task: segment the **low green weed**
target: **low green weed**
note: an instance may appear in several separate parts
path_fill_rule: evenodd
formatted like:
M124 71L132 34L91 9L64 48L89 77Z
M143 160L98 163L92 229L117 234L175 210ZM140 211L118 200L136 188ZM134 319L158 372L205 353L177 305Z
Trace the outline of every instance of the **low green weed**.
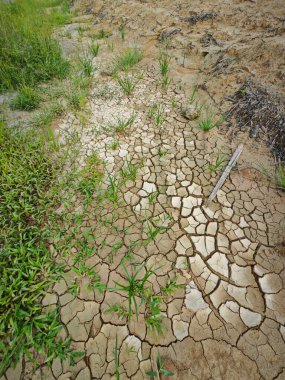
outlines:
M82 72L86 77L88 77L92 76L93 72L93 68L92 59L87 55L84 56L84 57L80 59L80 63Z
M133 93L137 83L132 77L125 75L127 76L121 77L117 77L118 84L119 84L125 94L129 96L130 95Z
M161 356L159 350L157 354L156 363L157 371L150 371L146 373L147 376L159 379L162 376L160 375L169 376L174 376L174 373L164 368L164 361Z
M97 57L99 52L100 46L98 43L96 44L91 44L89 47L89 51L90 53L93 57Z
M134 164L130 161L132 160L127 160L124 166L121 170L121 174L123 179L126 180L130 180L134 182L136 180L137 174L139 168L139 164Z
M174 294L174 292L178 289L183 289L184 287L184 285L177 284L177 276L172 279L169 279L166 285L166 286L161 289L164 294L170 295Z
M208 116L205 118L200 120L198 123L197 127L202 130L206 132L212 129L221 125L222 121L223 120L220 120L216 122L211 118L213 117Z
M150 109L148 113L148 115L154 122L157 127L160 127L163 123L165 119L165 115L163 106L160 104L154 104Z
M41 101L41 97L38 91L31 87L27 86L23 86L19 89L18 93L15 98L11 101L10 106L13 109L29 111L31 111L39 107Z
M118 70L122 70L126 72L130 70L133 66L137 65L141 60L142 58L142 51L136 48L132 48L134 49L128 49L121 55L117 58L115 65L115 69Z
M105 309L105 312L108 313L117 313L119 318L119 319L123 319L128 316L128 310L123 306L119 304L114 304L112 307Z
M150 332L152 333L154 332L156 336L159 336L163 331L163 319L164 317L161 311L160 305L162 301L162 297L158 295L152 295L147 299L146 304L146 317L145 319L146 325Z
M208 167L211 173L215 173L220 169L221 169L226 159L227 158L223 155L218 154L214 162L208 164Z
M136 115L134 112L128 119L117 118L116 120L116 124L112 125L110 125L110 129L114 131L116 133L121 134L125 133L126 129L133 125L134 121L135 121Z
M146 269L145 268L145 262L137 268L139 269L132 269L130 273L124 264L121 264L123 269L126 276L126 284L124 284L114 281L114 284L117 286L114 288L110 288L109 291L117 291L122 292L127 294L128 300L128 319L130 319L135 311L135 315L138 317L139 313L139 309L137 301L137 297L142 296L145 291L145 285L151 275L155 273L155 268L154 270L152 266L150 269ZM139 278L140 274L145 269L145 272L142 278Z
M92 35L91 38L94 40L106 39L110 37L112 34L111 32L103 30L102 28L98 33Z

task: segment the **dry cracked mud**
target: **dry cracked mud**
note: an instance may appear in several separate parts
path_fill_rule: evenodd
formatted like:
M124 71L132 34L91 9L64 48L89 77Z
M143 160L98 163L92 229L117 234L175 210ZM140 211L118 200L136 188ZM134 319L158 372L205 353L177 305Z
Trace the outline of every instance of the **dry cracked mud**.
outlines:
M93 203L82 230L92 228L96 234L95 252L85 263L101 276L101 281L111 289L116 281L124 283L125 273L120 263L130 248L137 262L158 268L148 281L156 294L174 277L182 287L164 299L162 307L164 328L161 335L149 332L144 320L147 310L140 304L138 319L134 315L131 320L105 311L114 304L127 305L127 296L121 292L105 291L101 293L89 287L90 279L86 276L81 277L78 295L72 295L68 289L74 278L72 256L56 258L59 262L66 261L65 277L53 287L43 300L44 307L60 306L61 319L65 327L62 336L71 336L74 349L85 353L72 367L68 361L53 360L51 368L42 366L34 373L29 365L21 363L14 369L9 369L3 378L8 380L69 379L75 380L116 379L114 351L116 336L119 353L119 368L121 379L140 380L150 378L145 374L152 369L158 350L165 361L165 368L174 373L173 379L225 380L244 379L285 379L285 256L280 247L284 239L285 196L252 174L252 165L258 161L272 161L268 148L254 140L249 141L246 133L239 133L230 141L223 128L204 132L198 129L196 121L189 121L181 115L181 107L191 94L192 85L203 81L205 85L197 95L211 107L225 108L223 96L232 94L244 77L244 71L263 70L256 60L250 62L246 70L241 61L233 64L231 73L205 70L224 48L232 57L232 62L237 62L239 49L245 49L250 57L257 52L257 39L264 38L267 45L273 40L281 50L281 36L278 32L281 2L276 1L276 13L263 18L262 14L268 10L269 2L193 2L142 1L89 2L84 5L92 7L91 14L84 17L94 23L96 31L105 28L114 34L102 44L100 54L93 60L97 82L90 95L88 106L89 121L83 126L71 112L55 128L63 140L74 130L81 141L77 165L84 165L85 159L96 150L110 174L116 175L127 162L140 163L136 179L122 185L119 204L114 209ZM133 94L127 98L114 77L107 75L111 63L121 51L134 45L144 50L144 57L132 75L138 80ZM229 157L239 142L246 144L242 156L214 201L207 207L206 202L220 174L211 173L207 164L221 151ZM180 29L172 35L170 45L172 81L166 91L162 89L157 57L161 44L158 39L162 31L170 29ZM109 128L119 117L126 119L135 114L135 120L125 133L116 135L117 147L110 149L114 137ZM218 15L192 25L183 19L210 10ZM277 60L270 65L271 74L260 78L263 84L280 85L272 82L282 63ZM148 113L155 103L159 103L164 121L158 126ZM126 39L122 42L117 30L123 16L127 20ZM162 228L152 241L146 232L148 223ZM198 42L208 32L207 44L222 40L209 48ZM111 227L98 222L98 215L112 221ZM107 47L109 43L114 43L114 52ZM264 23L274 23L268 31ZM263 54L271 54L263 45ZM242 54L242 61L250 59ZM82 207L79 198L76 206ZM246 18L240 17L247 10Z

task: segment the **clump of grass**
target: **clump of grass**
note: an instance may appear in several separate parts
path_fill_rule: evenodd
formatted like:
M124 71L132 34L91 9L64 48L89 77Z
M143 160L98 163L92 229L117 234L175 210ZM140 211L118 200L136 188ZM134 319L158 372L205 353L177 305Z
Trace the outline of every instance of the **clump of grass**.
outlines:
M212 117L208 116L205 118L200 120L198 123L197 127L202 130L206 132L212 129L221 125L222 121L222 120L215 122Z
M162 225L160 226L155 226L149 221L148 221L146 226L146 230L145 232L147 237L146 244L150 243L149 242L154 240L160 233L165 232L166 229L167 228Z
M134 122L136 117L136 115L134 112L128 119L118 118L116 120L116 124L110 126L110 129L114 131L116 133L121 134L125 132L127 128L131 126Z
M7 90L16 89L20 87L25 83L33 87L37 82L49 80L54 77L59 78L63 78L67 75L69 68L69 63L62 57L59 45L57 41L51 37L51 31L54 25L58 25L62 22L59 11L53 12L46 12L40 0L17 0L14 2L8 3L0 2L0 92Z
M47 191L54 181L56 166L46 153L47 148L51 147L48 136L31 130L26 133L16 133L4 128L3 123L0 124L0 192L1 196L0 207L1 218L0 223L1 234L0 241L1 250L0 261L0 287L1 291L0 304L0 377L11 363L15 363L22 358L23 353L29 353L29 359L34 349L47 357L47 364L55 358L63 359L71 355L70 340L59 340L55 337L61 328L56 310L50 313L41 314L40 297L44 294L46 289L57 280L63 268L53 263L53 259L49 250L47 238L50 225L45 229L46 221L49 217L49 207L52 203Z
M71 91L66 95L68 103L68 104L73 110L77 110L78 111L82 109L83 109L87 102L87 92L83 90L79 89L78 89L74 91Z
M174 97L172 98L171 99L171 106L173 109L177 108L178 103L176 99Z
M168 55L166 51L162 51L159 56L159 62L160 70L161 74L163 77L168 75L169 71L169 64L170 60Z
M118 203L119 196L120 184L116 177L111 175L112 174L108 173L108 186L105 192L105 197L115 204Z
M33 88L28 86L24 86L20 87L19 91L15 98L11 101L10 106L13 109L29 111L31 111L39 107L39 105L41 101L41 97L36 89Z
M188 100L189 103L191 104L196 101L197 97L198 86L196 85L195 85Z
M115 304L109 308L105 309L105 312L108 313L117 313L120 320L128 316L128 312L125 307L119 304Z
M162 80L162 87L165 89L167 89L171 81L170 77L167 75L163 77Z
M33 126L49 126L57 117L61 116L65 112L65 108L64 107L59 101L53 101L45 110L37 114L34 119L30 121Z
M279 163L275 165L274 170L275 171L272 171L262 166L260 166L256 169L258 170L267 177L270 181L271 182L275 184L276 188L281 190L285 191L285 169L284 165L281 164L283 163Z
M139 165L137 164L133 164L129 159L125 164L123 168L121 170L122 179L127 180L135 181L137 176L138 168L139 170Z
M178 289L182 289L186 286L178 284L177 285L177 280L178 280L177 276L172 279L169 279L166 285L166 286L161 289L163 293L165 293L167 295L171 295Z
M93 67L92 60L88 55L85 55L84 57L80 59L80 64L82 72L86 77L88 77L92 76L93 71Z
M167 154L167 150L162 148L159 148L158 154L160 158L161 157L162 158L163 157Z
M113 282L116 286L115 288L111 288L108 290L115 291L120 291L127 294L128 300L128 319L130 319L134 312L138 319L139 309L137 301L137 297L143 295L145 291L145 285L150 276L156 272L152 267L150 269L146 269L145 268L145 262L135 270L133 269L130 273L124 264L121 264L125 273L126 277L126 284L122 284L118 282ZM145 269L145 274L140 279L140 273Z
M222 167L225 161L225 156L223 155L218 154L214 162L208 164L208 167L211 173L214 173Z
M160 70L162 77L162 87L166 90L170 83L169 70L169 65L170 59L168 54L167 51L163 50L165 51L161 51L159 57L159 62Z
M99 32L91 36L92 39L96 40L105 39L109 38L112 34L111 32L103 30L102 28Z
M150 109L148 112L148 116L152 119L157 127L160 127L163 123L165 119L164 109L162 105L160 104L154 104Z
M82 109L83 109L87 102L88 91L90 84L90 80L88 76L77 75L79 74L76 71L71 79L71 82L70 87L66 93L66 97L68 105L73 109L78 111ZM78 69L79 71L80 69L80 65Z
M99 52L100 45L98 43L96 44L91 44L89 47L89 51L90 53L93 57L97 57Z
M278 188L284 191L285 191L285 170L283 165L282 164L278 164L276 168L276 178L275 182L277 187Z
M163 319L164 317L161 311L160 305L162 301L162 297L158 295L150 295L147 300L146 305L147 306L146 311L146 317L145 319L146 325L150 332L152 333L154 332L157 336L163 333Z
M134 79L128 76L123 76L125 77L117 77L118 84L119 84L123 91L126 95L131 95L133 92L135 88L137 83L134 80Z
M146 375L153 378L157 378L159 379L161 375L168 376L174 376L174 373L164 368L164 361L160 354L159 350L157 354L156 363L157 371L153 371L153 370L146 373Z
M79 26L77 30L79 36L82 37L83 37L85 31L91 30L89 29L91 28L86 26L86 27Z
M155 191L153 192L148 195L148 199L150 204L154 204L156 201L159 194L157 191Z
M115 65L116 70L119 70L128 71L134 66L140 62L142 58L142 51L136 48L132 48L134 49L127 49L123 54L118 57L116 62Z
M116 140L114 140L110 142L109 147L111 150L117 150L119 147L119 142Z

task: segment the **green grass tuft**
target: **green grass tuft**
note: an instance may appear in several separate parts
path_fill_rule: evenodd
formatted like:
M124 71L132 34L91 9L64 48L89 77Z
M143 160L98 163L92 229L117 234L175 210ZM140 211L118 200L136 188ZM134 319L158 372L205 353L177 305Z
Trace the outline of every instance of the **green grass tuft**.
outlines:
M118 70L128 71L134 66L140 62L142 58L142 53L139 49L135 48L131 49L127 49L123 54L118 57L115 65L115 69Z
M19 90L19 91L16 97L11 101L10 106L12 109L30 111L35 109L38 108L41 101L41 98L37 90L34 89L28 86L22 86Z
M66 60L62 58L61 51L58 42L50 36L53 27L70 21L70 15L59 10L47 12L41 0L17 0L8 4L0 1L0 92L16 89L26 84L32 86L41 81L45 81L55 77L62 79L67 75L69 68L69 64Z

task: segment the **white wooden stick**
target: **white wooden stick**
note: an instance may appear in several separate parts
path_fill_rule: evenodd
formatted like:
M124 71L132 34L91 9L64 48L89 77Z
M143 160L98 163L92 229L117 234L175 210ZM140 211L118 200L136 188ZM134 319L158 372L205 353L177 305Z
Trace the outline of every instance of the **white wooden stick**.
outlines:
M208 206L211 201L216 197L217 193L219 190L223 185L231 170L234 166L243 150L243 144L239 144L234 153L226 168L225 169L216 185L213 190L208 199L206 206Z

